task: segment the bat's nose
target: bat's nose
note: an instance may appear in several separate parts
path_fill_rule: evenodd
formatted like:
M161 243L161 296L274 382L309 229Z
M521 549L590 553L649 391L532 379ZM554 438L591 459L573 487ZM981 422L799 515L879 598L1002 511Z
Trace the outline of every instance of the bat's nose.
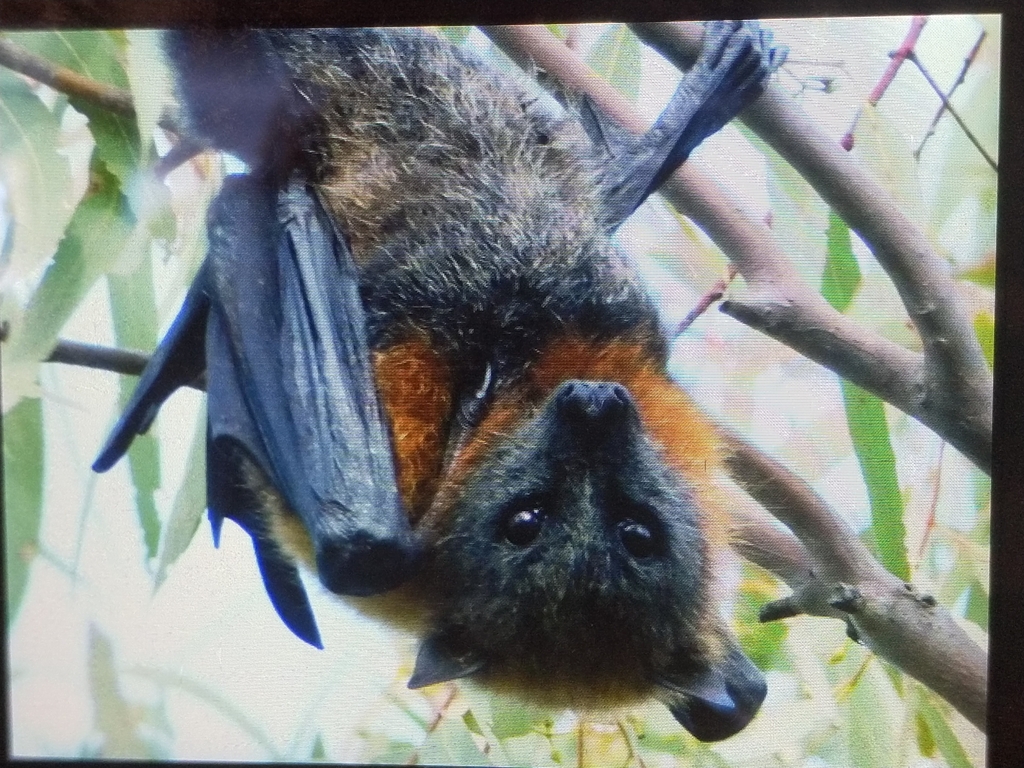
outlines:
M422 552L418 542L410 538L380 538L357 535L342 542L334 543L329 542L319 548L316 557L319 578L325 587L338 594L358 596L367 596L382 593L397 587L413 576L419 567Z
M599 426L614 427L634 408L632 397L623 385L615 382L599 381L571 380L560 385L554 395L559 414L568 424L588 427Z

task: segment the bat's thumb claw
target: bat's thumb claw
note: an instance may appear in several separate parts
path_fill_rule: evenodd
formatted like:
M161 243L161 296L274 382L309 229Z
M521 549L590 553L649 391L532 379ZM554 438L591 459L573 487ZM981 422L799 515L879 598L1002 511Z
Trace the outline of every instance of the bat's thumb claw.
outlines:
M316 558L319 577L325 587L338 594L364 596L382 593L397 587L413 576L419 566L422 552L420 546L410 538L379 538L358 535L342 542L326 543L318 549Z

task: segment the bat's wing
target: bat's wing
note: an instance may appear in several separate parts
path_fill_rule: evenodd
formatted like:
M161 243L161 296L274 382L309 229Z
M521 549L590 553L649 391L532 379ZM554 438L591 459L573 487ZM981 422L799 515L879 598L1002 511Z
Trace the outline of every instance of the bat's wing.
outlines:
M684 162L698 144L725 125L762 93L768 76L784 62L787 52L784 47L773 47L771 32L754 22L714 21L706 24L704 45L698 61L683 77L673 97L653 127L641 137L636 137L603 119L590 103L586 103L581 111L582 123L596 143L606 148L612 156L602 182L606 200L608 230L613 231Z
M366 595L385 591L405 581L417 567L419 552L398 495L391 449L375 389L355 269L347 246L312 191L298 181L281 190L251 176L228 178L209 213L210 253L177 319L148 366L127 409L94 466L99 472L109 467L123 454L134 435L146 429L163 400L177 387L193 380L206 367L208 398L208 506L216 534L223 516L236 520L251 534L268 594L285 623L307 642L320 645L315 622L294 563L273 541L263 503L249 486L244 461L255 464L305 526L313 543L320 580L331 590L343 594Z

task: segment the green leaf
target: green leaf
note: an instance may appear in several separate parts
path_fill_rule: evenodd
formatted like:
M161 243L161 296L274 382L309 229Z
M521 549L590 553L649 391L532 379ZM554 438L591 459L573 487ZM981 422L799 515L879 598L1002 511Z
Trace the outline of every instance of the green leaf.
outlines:
M314 761L323 762L327 762L327 757L325 748L321 734L318 732L314 740L310 754L310 760Z
M867 490L872 514L872 531L877 555L884 566L901 579L910 580L910 571L906 548L906 531L904 523L904 503L900 492L893 451L883 401L848 381L841 382L849 431Z
M996 260L994 255L990 255L979 263L958 273L957 277L985 287L994 288L996 280Z
M4 506L4 531L6 540L7 626L11 626L16 618L27 587L30 565L38 547L39 530L41 525L45 460L44 455L42 404L39 398L27 398L22 400L3 416Z
M467 709L462 717L463 721L468 729L473 733L482 736L484 735L482 728L471 710Z
M388 741L385 747L379 751L372 753L370 762L388 765L405 765L416 764L410 762L417 754L415 745L403 740L397 740L393 741ZM421 761L417 760L414 762L418 763Z
M484 765L488 763L487 757L479 749L461 719L445 718L427 737L419 752L419 763L426 764L463 765Z
M902 131L876 107L866 104L862 108L856 126L853 154L864 163L883 187L893 196L901 211L917 224L922 224L924 220L924 209L917 172L917 163Z
M519 736L536 731L544 731L544 724L550 720L550 716L547 710L524 703L516 699L500 696L495 696L492 702L492 720L491 727L495 737L501 740Z
M886 695L887 679L878 662L867 661L868 666L858 680L851 692L847 707L848 717L848 744L850 764L853 768L876 768L883 766L894 768L904 763L897 758L895 723L888 719L894 714L890 696Z
M89 638L89 659L88 666L90 691L94 707L94 727L103 736L102 757L116 759L149 757L148 745L137 735L135 718L120 689L111 643L95 626L91 624Z
M990 368L994 366L994 338L995 334L994 319L991 314L985 312L981 312L975 315L973 323L974 329L980 345Z
M640 748L650 752L681 756L687 752L687 742L681 731L674 733L665 733L646 730L637 732L636 738Z
M129 190L135 184L141 159L140 138L135 118L116 114L85 100L72 97L68 102L77 110L88 117L88 126L95 142L94 158L103 162L106 166L118 179L123 190Z
M919 752L925 757L932 758L936 755L937 749L935 741L927 722L919 710L914 716L916 738Z
M116 178L101 163L93 162L91 169L90 186L74 213L52 262L46 270L39 287L31 299L19 327L13 328L8 352L12 359L40 361L46 358L53 346L61 329L98 277L118 259L128 243L134 221Z
M587 57L587 64L629 99L635 102L639 94L641 71L641 42L624 24L615 24L602 34L591 49Z
M849 431L867 489L872 511L872 530L879 558L888 569L901 578L908 579L910 572L905 543L906 533L903 516L904 510L884 407L880 399L844 379L841 383ZM861 282L861 273L852 249L849 228L834 212L830 212L827 234L827 258L822 277L822 294L831 305L841 312L849 306Z
M73 70L99 83L127 90L129 81L124 65L127 42L124 33L112 31L82 30L78 31L62 30L10 36L14 41L50 61ZM96 143L95 157L103 161L119 180L123 189L130 187L140 162L140 144L138 126L135 117L118 115L79 97L69 97L68 102L89 119L89 129Z
M822 276L821 294L832 307L841 312L848 308L861 283L862 276L856 257L853 252L849 228L834 211L829 211L828 227L826 235L827 253L826 261Z
M930 694L922 692L919 698L919 714L924 720L937 747L939 752L950 768L973 768L970 759L943 715L930 700Z
M5 278L10 281L24 279L52 255L73 212L76 193L72 185L68 160L58 152L60 133L60 119L49 110L23 80L0 66L0 182L7 192L8 217L11 223L7 233Z
M152 139L165 105L171 102L173 89L171 75L165 64L160 42L161 33L156 30L128 30L126 34L127 41L126 56L127 64L126 71L136 113L139 134L144 140L139 147L144 151L139 164L148 166L153 156Z
M163 537L154 579L154 588L158 588L166 578L168 568L185 552L200 524L206 505L206 418L204 409L200 411L182 482L176 494Z
M989 597L983 585L975 579L968 588L967 602L965 614L966 618L984 629L988 629L990 604Z
M142 259L134 273L124 276L113 274L108 275L108 285L116 341L119 348L147 350L155 349L157 340L156 304L152 281L151 259ZM137 513L142 530L148 558L156 557L160 533L160 522L154 494L160 485L159 444L152 432L136 437L128 451L129 466L135 491ZM120 400L122 409L127 406L137 380L133 377L120 377Z

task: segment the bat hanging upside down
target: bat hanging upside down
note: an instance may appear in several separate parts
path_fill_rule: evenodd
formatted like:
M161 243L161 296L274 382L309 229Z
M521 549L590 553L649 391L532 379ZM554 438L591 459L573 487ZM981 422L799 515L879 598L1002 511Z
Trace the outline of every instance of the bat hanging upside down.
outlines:
M740 649L715 601L715 553L725 547L724 523L713 493L721 459L713 428L665 373L667 349L654 306L610 236L700 142L752 102L785 55L756 23L709 22L703 51L654 127L638 138L605 121L586 99L571 113L562 113L438 38L414 30L285 30L169 33L165 43L192 132L248 164L248 174L228 177L208 213L209 252L178 316L146 368L131 402L93 466L103 472L121 457L173 390L205 374L208 397L208 510L216 539L225 517L249 532L269 598L288 627L308 644L322 645L297 565L312 567L327 588L423 636L410 688L466 677L537 700L580 708L660 698L685 728L704 741L729 737L749 723L766 695L765 679Z

